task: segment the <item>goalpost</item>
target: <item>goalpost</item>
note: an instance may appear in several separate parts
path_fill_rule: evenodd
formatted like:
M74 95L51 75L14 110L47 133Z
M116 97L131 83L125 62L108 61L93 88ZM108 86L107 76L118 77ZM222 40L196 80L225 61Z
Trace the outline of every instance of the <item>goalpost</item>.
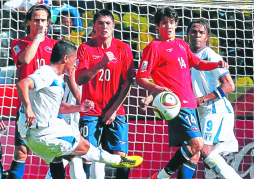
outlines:
M210 24L212 33L210 40L211 47L222 56L225 61L230 65L230 73L236 85L236 90L228 96L234 107L236 116L235 121L235 130L236 136L239 142L239 152L225 157L228 163L245 179L254 179L254 123L253 119L254 99L253 69L254 67L253 37L254 3L249 0L227 0L222 1L210 0L166 0L151 0L147 1L143 0L138 1L124 0L108 1L98 0L88 1L66 0L67 4L75 7L79 11L82 24L74 22L73 29L67 34L63 34L63 25L52 24L50 29L49 36L53 38L57 38L61 36L74 42L79 45L83 42L87 41L92 30L92 19L94 11L98 9L110 9L114 14L116 24L115 29L114 36L130 45L132 49L136 68L138 67L141 59L143 48L153 39L157 37L153 16L157 9L166 6L172 6L177 10L179 17L179 24L175 34L179 38L186 39L186 29L188 25L193 19L202 18L206 19ZM151 107L145 112L139 108L139 102L141 98L146 96L149 93L134 83L132 89L124 104L126 110L126 114L130 129L129 134L129 154L140 155L144 157L144 161L142 165L131 170L130 177L134 179L142 178L146 179L159 170L163 168L176 150L176 148L168 149L167 122L159 119L155 118ZM3 157L2 161L5 170L9 170L12 159L14 147L14 136L17 95L15 84L17 79L16 74L16 68L10 53L10 44L13 39L17 38L21 38L25 36L24 18L24 9L29 9L31 0L29 2L21 4L13 4L0 1L1 27L1 39L0 48L1 52L0 61L0 116L9 127L5 134L0 134L0 139L3 149ZM25 178L44 178L46 174L48 167L41 159L30 153L26 163ZM211 179L215 177L211 172L205 170L202 161L200 161L194 176L195 179L206 178ZM36 0L37 2L48 4L50 8L57 8L53 2L55 0ZM114 170L108 167L106 178L113 178ZM52 20L56 22L57 16L53 16Z

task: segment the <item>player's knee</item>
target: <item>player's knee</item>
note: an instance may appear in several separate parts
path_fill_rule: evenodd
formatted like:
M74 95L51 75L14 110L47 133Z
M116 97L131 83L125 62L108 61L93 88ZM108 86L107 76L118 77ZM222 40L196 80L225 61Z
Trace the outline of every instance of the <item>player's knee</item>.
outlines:
M191 146L191 150L193 151L191 151L193 155L197 154L200 150L201 151L204 145L204 142L202 137L196 137L198 138L191 139L191 142L190 140L189 145Z
M16 160L25 161L27 157L29 151L26 146L15 146L14 155L14 159Z

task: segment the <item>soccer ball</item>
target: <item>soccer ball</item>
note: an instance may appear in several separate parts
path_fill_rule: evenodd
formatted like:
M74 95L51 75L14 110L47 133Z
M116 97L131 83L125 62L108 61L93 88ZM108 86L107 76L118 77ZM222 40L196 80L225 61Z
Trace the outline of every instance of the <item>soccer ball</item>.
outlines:
M176 96L173 92L167 91L165 91L158 94L153 101L153 110L155 114L158 118L166 120L170 120L176 117L179 113L181 106L180 100L179 99L177 95Z

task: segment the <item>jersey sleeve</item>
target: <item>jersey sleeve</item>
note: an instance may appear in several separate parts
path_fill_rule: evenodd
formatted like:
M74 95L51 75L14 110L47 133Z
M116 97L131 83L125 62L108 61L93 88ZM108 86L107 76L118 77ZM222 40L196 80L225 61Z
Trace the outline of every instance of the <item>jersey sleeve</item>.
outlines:
M187 44L185 45L188 58L189 66L189 68L196 66L200 63L201 59L194 54L191 50L189 46Z
M11 51L13 59L16 65L20 64L18 62L18 61L20 54L26 49L20 45L20 40L15 39L17 40L12 41L11 46Z
M156 51L151 45L147 45L147 47L143 50L143 54L138 71L136 77L142 78L146 78L149 79L152 71L153 70L157 60L156 59L157 55Z
M89 67L89 58L88 53L89 47L88 47L83 44L78 48L77 56L78 60L77 62L76 75L80 73L83 69L88 69Z
M34 74L27 76L29 77L33 80L35 88L36 92L37 91L46 87L48 87L53 83L54 79L53 80L52 75L49 74L49 70L42 70L45 68L40 68L33 73Z
M124 56L125 62L123 68L122 76L124 80L133 79L135 76L135 70L134 72L135 68L133 58L132 52L130 47L128 46L130 45L127 45L125 57Z
M222 77L227 74L229 74L229 70L228 70L224 68L219 68L212 70L212 72L214 76L216 79L220 79ZM211 49L209 53L208 54L208 61L213 62L218 62L222 60L223 60L221 56L220 55L216 53Z

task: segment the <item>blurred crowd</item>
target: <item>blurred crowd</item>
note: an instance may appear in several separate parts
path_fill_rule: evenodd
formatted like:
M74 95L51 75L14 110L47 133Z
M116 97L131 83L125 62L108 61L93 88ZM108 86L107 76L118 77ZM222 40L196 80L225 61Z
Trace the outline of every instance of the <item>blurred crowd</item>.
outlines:
M24 21L26 11L33 5L37 3L42 3L48 5L52 13L52 24L50 25L49 36L55 39L67 39L73 42L78 46L93 36L93 15L96 9L105 9L112 10L115 20L115 26L114 37L124 41L130 45L132 49L136 67L138 67L142 54L142 49L156 37L156 29L154 23L153 15L156 11L157 5L144 5L137 4L119 3L77 0L74 1L66 0L3 0L0 5L1 25L1 29L0 83L16 83L13 81L7 81L8 77L15 74L15 69L9 69L15 63L11 60L10 45L12 39L25 37L25 31L26 27ZM178 38L186 38L186 28L192 19L202 17L208 20L210 24L212 32L210 39L210 45L214 50L224 57L224 60L228 62L230 66L230 72L237 85L253 85L253 9L240 9L202 8L186 7L174 7L177 11L180 18L178 27L176 31ZM1 67L8 67L9 72L5 69ZM12 76L10 79L14 79Z

